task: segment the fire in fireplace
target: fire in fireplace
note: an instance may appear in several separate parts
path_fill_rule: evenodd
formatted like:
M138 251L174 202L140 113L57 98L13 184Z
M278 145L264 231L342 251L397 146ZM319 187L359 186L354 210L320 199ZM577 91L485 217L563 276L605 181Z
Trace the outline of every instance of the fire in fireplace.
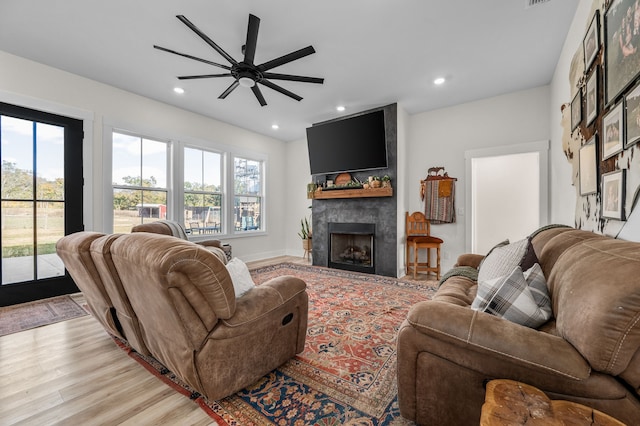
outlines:
M374 246L375 224L369 223L328 223L329 239L329 253L328 266L332 268L375 274L374 255Z

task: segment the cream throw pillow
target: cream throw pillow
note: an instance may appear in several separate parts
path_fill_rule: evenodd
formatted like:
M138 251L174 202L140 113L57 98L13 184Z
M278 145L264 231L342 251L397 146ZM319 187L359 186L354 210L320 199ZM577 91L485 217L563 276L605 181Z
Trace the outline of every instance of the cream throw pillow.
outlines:
M235 256L225 265L231 277L234 288L236 298L238 298L248 291L255 287L255 284L252 279L248 268L244 262Z

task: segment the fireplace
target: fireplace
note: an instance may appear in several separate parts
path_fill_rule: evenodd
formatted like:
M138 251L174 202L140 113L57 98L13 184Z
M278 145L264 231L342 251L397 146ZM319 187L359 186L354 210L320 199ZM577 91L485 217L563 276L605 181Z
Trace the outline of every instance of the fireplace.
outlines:
M371 223L336 223L330 222L328 226L329 241L328 242L329 253L328 266L332 268L375 274L374 256L375 224Z

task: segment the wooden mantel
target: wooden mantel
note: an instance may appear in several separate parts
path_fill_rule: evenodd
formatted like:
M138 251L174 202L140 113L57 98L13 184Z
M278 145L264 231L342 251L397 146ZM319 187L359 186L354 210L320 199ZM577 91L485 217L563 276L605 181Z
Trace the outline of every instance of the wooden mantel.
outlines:
M332 190L326 191L318 190L314 192L313 197L315 199L334 199L357 198L380 197L389 197L393 196L393 189L390 187L382 187L380 188L372 188L364 189L360 188L356 189L350 189Z

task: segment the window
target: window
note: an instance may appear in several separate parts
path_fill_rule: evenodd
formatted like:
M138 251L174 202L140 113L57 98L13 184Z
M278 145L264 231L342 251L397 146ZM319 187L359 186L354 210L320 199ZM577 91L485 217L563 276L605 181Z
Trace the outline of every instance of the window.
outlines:
M204 233L222 233L224 229L223 213L224 209L222 185L222 162L223 156L219 153L194 148L184 147L184 223L187 233L193 235Z
M262 220L263 198L263 186L262 182L263 166L263 162L239 157L234 157L234 231L241 232L263 230Z
M128 233L134 225L167 218L168 182L168 143L120 133L113 131L112 149L113 227L114 233Z

